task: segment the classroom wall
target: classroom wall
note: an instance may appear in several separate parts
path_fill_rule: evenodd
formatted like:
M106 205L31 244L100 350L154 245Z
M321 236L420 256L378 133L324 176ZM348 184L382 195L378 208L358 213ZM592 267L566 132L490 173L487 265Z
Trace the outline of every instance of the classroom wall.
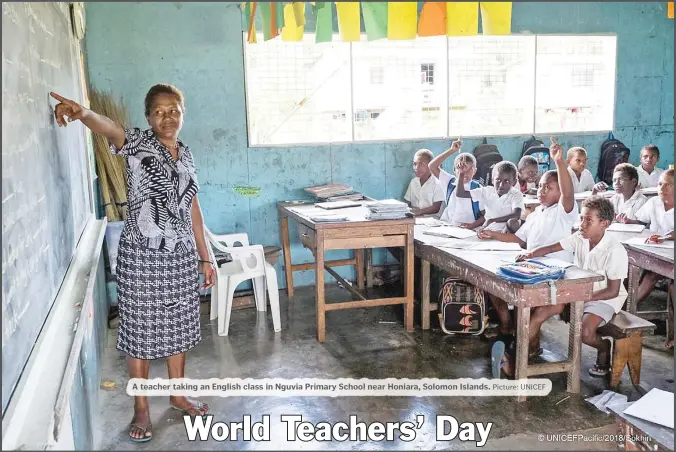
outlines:
M220 233L246 231L253 242L274 245L280 244L276 201L304 198L303 187L331 182L352 184L357 190L375 198L402 197L412 173L411 162L415 151L425 146L437 154L449 147L449 141L439 140L337 145L247 148L246 118L241 25L241 14L237 3L86 3L87 21L86 48L90 82L97 88L110 91L124 100L135 125L146 126L143 114L143 99L148 88L156 82L170 82L185 92L187 112L181 138L193 149L201 188L199 196L208 228ZM615 136L632 149L631 162L637 164L640 147L650 141L662 149L661 167L673 163L674 123L674 21L666 18L666 2L566 3L553 2L531 3L513 2L513 32L552 33L618 33L618 55ZM565 135L557 137L564 146L580 145L588 149L590 169L595 174L601 144L607 133L584 135ZM489 137L489 142L496 144L505 158L517 162L523 141L529 137ZM312 255L299 245L295 228L292 232L294 262L311 261ZM232 192L235 186L261 187L260 196L247 198ZM296 273L295 284L313 284L312 272ZM479 143L479 139L465 139L465 147L470 150ZM374 257L376 262L392 261L383 251ZM280 262L277 267L280 287L286 287ZM350 277L352 270L343 268L341 274ZM337 251L326 257L342 256Z

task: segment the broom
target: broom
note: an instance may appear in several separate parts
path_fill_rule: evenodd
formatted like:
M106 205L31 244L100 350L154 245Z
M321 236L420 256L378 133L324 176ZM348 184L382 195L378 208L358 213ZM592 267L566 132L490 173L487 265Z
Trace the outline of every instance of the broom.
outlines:
M96 161L101 182L102 197L106 206L106 216L110 222L123 220L126 216L127 188L127 179L125 162L122 157L113 155L110 151L110 146L106 137L94 133L94 144ZM90 98L91 110L106 116L123 127L129 127L129 122L128 114L122 104L115 101L111 94L99 91L94 88L90 88Z

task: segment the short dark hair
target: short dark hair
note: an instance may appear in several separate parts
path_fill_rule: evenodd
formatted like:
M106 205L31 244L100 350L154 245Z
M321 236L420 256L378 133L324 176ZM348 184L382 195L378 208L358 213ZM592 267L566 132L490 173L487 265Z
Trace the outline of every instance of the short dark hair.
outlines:
M542 174L540 181L541 181L551 176L558 185L558 174L557 170L549 170Z
M674 169L672 168L668 168L670 169L665 170L663 174L663 175L674 178Z
M621 163L614 168L613 172L621 172L622 174L630 179L638 181L639 179L638 173L636 167L629 163Z
M161 94L175 95L184 113L185 111L184 96L182 92L177 88L172 85L166 84L156 84L150 88L146 95L144 105L145 103L145 115L147 118L150 114L150 109L155 98L157 96Z
M419 149L414 155L414 159L416 155L417 156L424 156L426 159L428 164L430 162L434 157L433 153L428 149Z
M607 220L610 224L615 218L615 213L613 205L610 200L604 197L598 196L592 196L582 201L582 207L586 207L588 209L596 210L601 220Z
M515 179L517 178L517 169L515 165L510 161L506 161L504 160L499 162L494 166L493 170L493 174L506 173L510 176Z
M643 146L642 150L646 150L656 155L659 160L660 154L659 148L656 145L652 144L648 144L644 146Z
M533 156L527 155L528 156L523 156L520 160L518 164L518 169L521 170L529 166L538 166L538 162Z
M476 167L477 163L475 156L469 153L465 152L463 153L458 154L455 160L454 165L455 167L455 163L459 163L461 162L467 164L471 164Z

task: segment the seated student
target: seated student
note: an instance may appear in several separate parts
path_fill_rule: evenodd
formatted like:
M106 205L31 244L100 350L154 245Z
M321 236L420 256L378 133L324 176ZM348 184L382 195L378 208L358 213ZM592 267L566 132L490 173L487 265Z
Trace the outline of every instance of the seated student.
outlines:
M517 257L517 261L544 256L557 251L568 250L574 254L574 263L578 267L604 275L604 280L594 283L591 301L584 302L584 311L582 323L582 342L597 349L596 364L589 370L590 376L603 377L610 371L610 343L602 338L597 329L611 320L622 308L627 296L623 281L628 275L628 255L622 243L611 235L604 233L615 217L612 202L597 195L583 201L582 206L580 230L557 243L537 249ZM536 307L531 315L529 333L529 346L537 343L542 324L549 318L562 313L565 304ZM503 354L504 346L496 342L494 349L496 356L492 356L494 364L499 362L506 374L512 376L514 367L513 353Z
M474 201L478 201L485 209L483 228L494 231L506 232L507 222L512 219L519 220L524 206L523 196L519 189L515 188L517 181L517 167L510 161L501 161L494 166L492 173L492 186L476 188L467 192L461 184L457 186L456 193L458 198L470 198ZM472 170L464 164L459 170L460 178L466 178L466 172Z
M458 153L454 163L454 176L441 169L441 163L452 154L459 151L462 145L462 140L453 141L451 148L433 159L429 164L429 168L433 176L437 178L439 184L445 193L446 207L440 219L453 225L470 229L474 229L485 223L481 213L479 202L468 199L461 199L457 198L456 183L458 179L464 182L465 191L481 187L480 183L472 179L476 172L476 159L471 153ZM463 164L468 168L461 179L459 169Z
M641 188L647 188L656 187L661 175L665 170L656 167L660 157L660 152L658 147L653 144L648 144L643 147L640 152L640 165L636 166L639 176L639 183Z
M568 170L573 182L574 193L577 193L591 190L594 188L595 182L593 176L586 166L587 164L587 154L585 149L581 147L573 147L568 150L567 155Z
M666 240L674 241L674 169L668 169L663 172L657 185L658 192L658 196L650 198L636 214L636 220L626 219L623 222L631 224L642 224L648 227L653 234L647 241L651 241L660 243ZM650 294L657 283L664 278L658 274L647 270L643 275L638 290L637 302L641 302ZM673 347L673 337L664 344L668 348ZM669 294L673 293L673 279L669 284Z
M437 215L444 200L444 192L439 185L437 179L431 173L428 166L430 162L434 157L431 151L427 149L421 149L415 153L413 161L413 168L415 176L410 182L404 198L412 209L412 213L416 216L427 215Z
M533 157L528 155L521 158L518 164L518 179L520 190L523 194L535 195L537 192L537 187L539 176L538 172L539 170L539 166L537 160Z
M609 199L613 205L616 217L616 221L624 223L627 219L636 220L636 214L641 207L648 201L648 198L642 194L638 188L639 180L638 172L634 166L628 163L621 163L614 168L613 177L613 187L616 193ZM607 186L604 182L600 182L594 186L593 194L607 190Z
M515 242L530 251L556 242L571 234L573 226L578 218L578 211L574 196L571 177L566 169L562 146L551 139L550 154L556 165L557 170L550 170L543 174L539 182L539 188L537 194L540 205L527 218L523 226L514 234L497 232L484 229L477 232L480 239L494 239L506 242ZM500 318L500 333L509 334L512 330L507 302L491 295L489 297ZM552 256L569 262L573 262L573 255L569 252L564 250L552 254Z

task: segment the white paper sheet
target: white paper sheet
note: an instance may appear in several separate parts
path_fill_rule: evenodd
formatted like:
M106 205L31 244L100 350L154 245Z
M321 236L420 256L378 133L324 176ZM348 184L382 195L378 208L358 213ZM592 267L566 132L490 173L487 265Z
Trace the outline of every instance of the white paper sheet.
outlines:
M430 235L447 237L463 239L465 238L476 237L476 232L472 230L453 226L443 226L431 228L423 233Z
M536 258L538 261L546 265L558 267L563 268L567 268L574 265L573 264L573 263L565 261L560 259L549 257L539 257L541 258Z
M629 415L673 429L674 427L674 393L654 388L640 399L625 410L624 413Z
M445 224L447 224L442 221L433 217L416 217L415 220L415 224L417 225L436 226L440 226Z
M649 247L663 248L672 249L674 248L674 242L672 241L666 240L662 243L646 243L646 237L634 237L624 241L624 243L634 245Z
M485 241L482 241L478 243L473 243L468 249L479 251L524 251L519 244L515 243L507 242L502 242L495 240L489 240Z
M645 229L645 225L635 224L627 224L615 222L607 229L608 231L627 232L631 232L640 233Z

